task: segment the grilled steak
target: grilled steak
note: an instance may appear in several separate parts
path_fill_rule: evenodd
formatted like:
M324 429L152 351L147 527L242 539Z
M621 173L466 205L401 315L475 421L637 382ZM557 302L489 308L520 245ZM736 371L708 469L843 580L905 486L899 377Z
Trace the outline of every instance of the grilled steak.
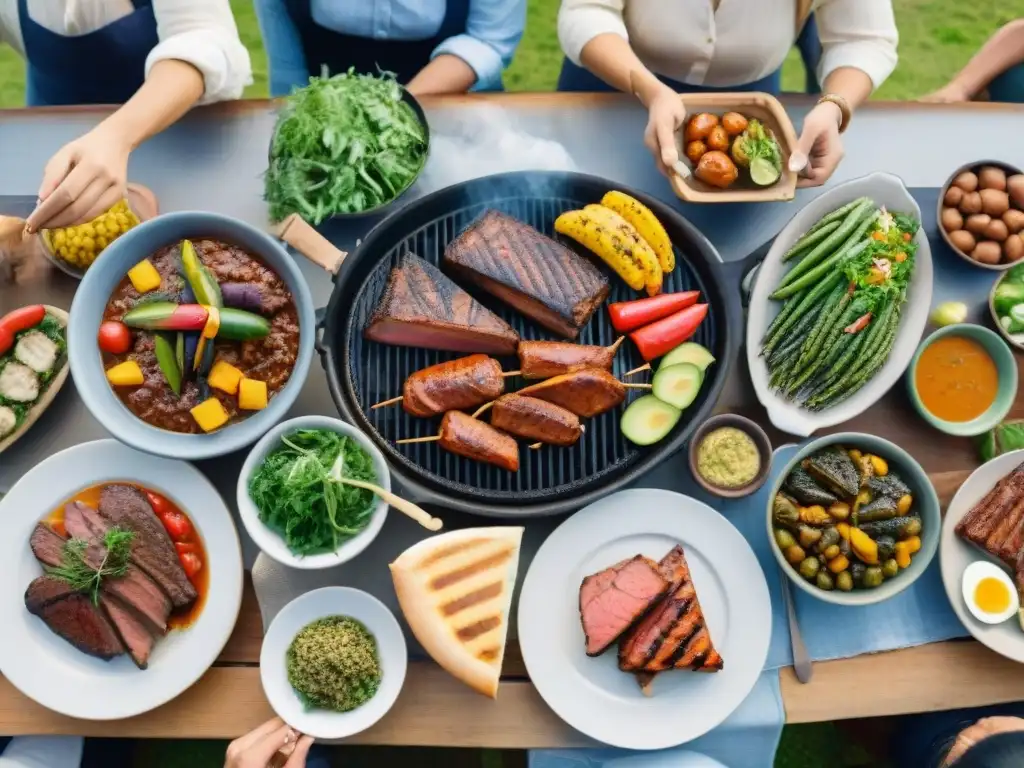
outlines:
M169 536L146 498L137 488L128 485L112 484L102 488L99 509L99 513L106 521L136 534L132 544L132 560L143 571L168 595L175 609L187 608L196 600L197 594L180 563L177 552Z
M527 440L540 441L550 445L567 446L575 444L583 433L579 417L562 407L537 398L521 396L515 392L502 396L495 401L491 409L490 418L491 426Z
M31 613L40 617L51 630L83 652L107 660L126 652L123 643L102 611L92 603L88 596L78 593L70 593L61 598L53 599L59 587L52 583L57 579L47 576L43 576L34 580L27 589L25 599L26 606Z
M505 322L473 298L431 264L413 254L405 254L397 267L393 268L383 295L363 333L366 338L380 343L470 353L474 352L501 355L514 354L519 340L518 334Z
M504 380L500 363L493 358L482 354L475 354L434 365L416 372L407 378L403 388L402 408L410 415L423 418L438 415L450 410L459 410L476 407L500 396L504 390Z
M489 210L465 229L445 250L445 264L455 273L463 276L546 328L568 339L574 339L610 292L609 281L596 266L576 252L545 236L528 225L497 211Z
M688 668L695 671L715 672L723 669L723 661L713 646L682 549L677 545L659 564L660 574L671 582L672 590L622 641L619 648L619 667L625 671L654 673L672 668ZM650 679L640 678L641 686L645 685Z
M35 557L46 566L57 567L61 562L65 539L44 523L38 523L30 538L30 547Z
M103 594L100 598L100 605L109 622L113 625L120 639L134 662L139 669L146 669L151 652L154 645L154 638L141 619L127 606L123 604L116 598Z
M518 394L544 400L560 406L584 418L596 416L618 406L625 400L626 388L606 370L591 368L556 376L518 390Z
M34 614L38 614L41 610L52 603L68 598L77 593L65 581L49 576L44 575L31 582L25 593L25 603L28 610Z
M1024 524L1024 464L1021 464L996 484L960 521L955 528L956 534L986 551L1015 569L1024 539L1022 528Z
M64 527L69 537L87 540L101 539L109 526L99 516L97 511L83 502L76 501L65 504L64 513Z
M579 603L582 625L586 640L586 651L589 656L596 656L602 653L651 609L668 591L670 583L659 574L657 564L640 554L583 579L580 589Z
M490 463L515 473L519 468L519 446L513 438L486 423L460 411L448 411L442 421L440 431L440 446L446 450L469 459Z

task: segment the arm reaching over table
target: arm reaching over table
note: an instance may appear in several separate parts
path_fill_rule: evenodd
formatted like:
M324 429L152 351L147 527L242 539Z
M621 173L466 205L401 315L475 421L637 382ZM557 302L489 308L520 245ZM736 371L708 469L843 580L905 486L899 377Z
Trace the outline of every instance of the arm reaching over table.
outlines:
M959 73L945 86L937 91L924 97L924 101L951 103L967 101L975 98L1000 76L1014 68L1024 64L1024 18L1019 18L1005 25L994 34ZM990 94L994 100L999 94Z

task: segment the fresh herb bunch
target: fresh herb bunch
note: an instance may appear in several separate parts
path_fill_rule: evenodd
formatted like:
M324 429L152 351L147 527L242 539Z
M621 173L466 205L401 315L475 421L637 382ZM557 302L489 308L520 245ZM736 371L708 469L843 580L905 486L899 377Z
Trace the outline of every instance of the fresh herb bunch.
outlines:
M291 551L299 555L308 555L336 550L346 540L358 534L369 524L375 504L374 492L344 484L338 478L343 477L374 483L376 479L372 458L357 442L332 430L300 429L282 438L282 445L269 454L249 481L249 492L263 522L280 534Z
M271 219L278 222L294 212L315 225L335 214L362 212L391 201L410 186L425 163L427 152L426 128L411 107L402 98L402 89L390 72L375 76L355 73L351 68L347 73L311 78L308 86L292 91L279 115L272 140L269 167L265 177L265 200L269 203Z
M117 578L125 575L130 561L131 547L134 537L134 533L115 526L107 530L103 539L103 558L96 567L94 558L90 563L89 550L95 545L83 539L71 538L63 545L61 565L47 569L48 574L63 581L76 591L88 594L93 603L98 605L100 590L104 581L109 578Z

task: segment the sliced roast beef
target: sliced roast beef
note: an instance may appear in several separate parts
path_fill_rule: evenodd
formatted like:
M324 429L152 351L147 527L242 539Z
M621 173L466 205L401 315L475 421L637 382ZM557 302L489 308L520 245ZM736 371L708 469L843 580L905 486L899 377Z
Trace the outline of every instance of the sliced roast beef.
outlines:
M96 530L90 525L86 516L86 511L97 514L93 508L80 501L73 501L64 506L64 527L69 537L87 540L102 539L105 528Z
M141 618L129 607L108 594L102 594L100 600L101 606L135 664L141 669L146 669L151 652L154 645L154 638Z
M76 593L66 582L50 576L42 576L31 582L25 593L25 603L30 612L36 614L43 608L51 603L64 599Z
M63 537L47 525L40 522L36 526L30 538L30 546L34 556L43 564L52 567L60 566L65 541Z
M26 607L35 615L39 616L52 631L85 653L107 660L125 652L125 648L115 630L102 611L92 603L88 596L80 593L70 593L59 599L51 599L59 587L51 582L58 581L50 576L41 576L31 583L26 593Z
M603 652L640 619L665 595L671 585L659 572L657 564L642 555L638 555L585 578L581 584L579 602L582 626L586 639L586 653L595 657Z
M196 599L197 594L180 563L177 552L172 541L144 495L135 487L113 483L102 488L99 509L99 513L106 521L136 534L132 547L132 559L170 598L174 609L188 608Z

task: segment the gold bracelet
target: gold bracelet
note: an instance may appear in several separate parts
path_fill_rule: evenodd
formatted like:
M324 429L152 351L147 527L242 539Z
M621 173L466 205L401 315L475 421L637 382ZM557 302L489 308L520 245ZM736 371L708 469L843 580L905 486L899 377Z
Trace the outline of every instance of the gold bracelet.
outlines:
M847 100L843 96L833 93L826 93L819 98L817 104L831 103L837 106L841 113L841 120L839 128L839 133L845 132L848 127L852 117L852 111Z

